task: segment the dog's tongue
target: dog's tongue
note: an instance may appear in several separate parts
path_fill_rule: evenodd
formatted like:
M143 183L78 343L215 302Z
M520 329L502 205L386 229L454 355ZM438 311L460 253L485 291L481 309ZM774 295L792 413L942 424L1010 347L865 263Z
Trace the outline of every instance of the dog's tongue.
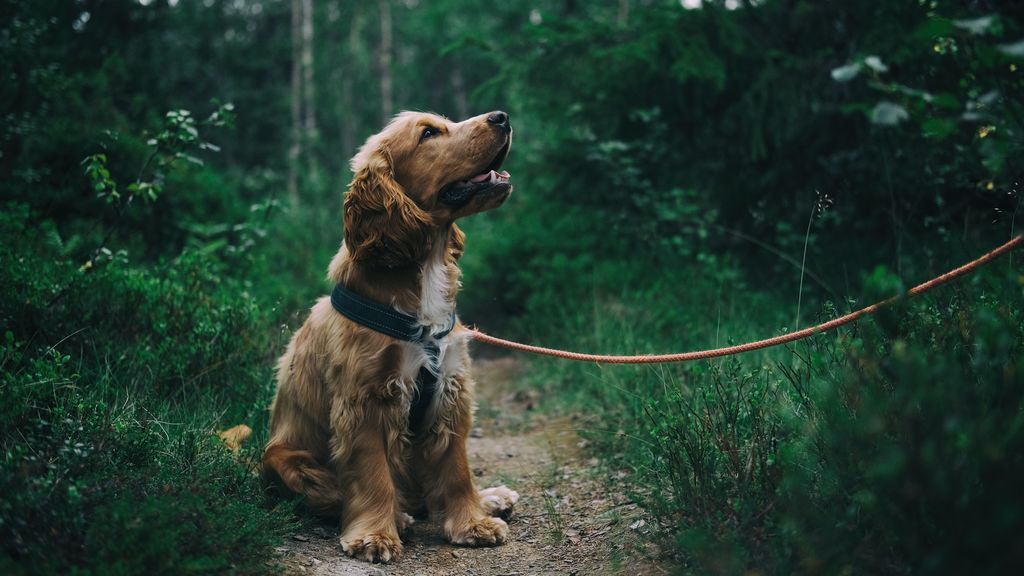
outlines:
M475 183L479 183L500 178L508 179L510 176L508 172L503 170L501 172L497 172L493 170L480 174L472 178L469 182Z

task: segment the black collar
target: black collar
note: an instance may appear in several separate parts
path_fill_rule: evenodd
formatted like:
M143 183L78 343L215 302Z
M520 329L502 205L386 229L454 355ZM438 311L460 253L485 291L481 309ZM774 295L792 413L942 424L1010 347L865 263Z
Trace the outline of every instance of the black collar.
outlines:
M420 344L427 356L427 363L420 369L415 382L415 392L409 414L409 430L414 434L418 432L433 398L437 391L437 382L440 369L440 347L439 342L453 330L456 322L456 313L452 311L447 326L437 333L432 333L429 326L422 325L416 317L406 314L357 294L339 282L331 293L331 302L336 311L358 324L397 339Z
M331 295L331 302L336 311L363 326L400 340L426 344L442 339L455 327L456 315L453 311L445 328L439 333L431 334L428 326L420 324L417 318L359 295L339 283L335 287Z

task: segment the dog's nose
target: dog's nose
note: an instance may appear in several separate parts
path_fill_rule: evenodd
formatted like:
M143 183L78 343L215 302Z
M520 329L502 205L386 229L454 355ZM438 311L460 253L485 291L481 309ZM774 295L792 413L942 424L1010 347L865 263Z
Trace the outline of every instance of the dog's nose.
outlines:
M489 114L487 118L488 123L498 126L505 130L506 132L511 130L509 120L508 114L502 111L494 111Z

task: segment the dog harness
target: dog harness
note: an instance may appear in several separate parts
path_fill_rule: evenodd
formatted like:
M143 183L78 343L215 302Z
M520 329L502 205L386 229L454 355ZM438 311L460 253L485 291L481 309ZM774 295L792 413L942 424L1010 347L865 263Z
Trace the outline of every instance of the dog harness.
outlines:
M453 311L449 318L448 323L440 332L432 333L429 326L420 324L417 318L359 295L339 283L335 287L331 295L331 303L336 311L360 325L399 340L419 344L423 349L427 357L427 363L420 368L415 381L415 388L409 415L409 431L415 434L419 431L431 403L437 392L438 376L440 372L440 341L454 329L457 315Z

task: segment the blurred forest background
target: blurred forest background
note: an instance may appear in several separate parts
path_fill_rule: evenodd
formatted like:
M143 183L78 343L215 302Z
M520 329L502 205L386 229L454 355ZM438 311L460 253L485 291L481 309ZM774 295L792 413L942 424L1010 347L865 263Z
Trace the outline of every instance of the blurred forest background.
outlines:
M211 432L244 421L262 435L273 387L272 364L313 299L328 292L324 269L342 238L340 208L355 147L401 109L433 110L457 119L497 108L510 112L516 138L508 163L517 191L503 208L462 222L469 238L460 308L463 321L500 335L588 351L629 353L681 351L769 336L846 312L962 263L1014 235L1024 176L1024 4L1014 0L705 0L531 1L497 3L467 0L0 0L0 573L263 573L275 544L300 517L288 503L266 501L256 480L232 460ZM775 351L683 366L604 368L533 359L521 386L542 392L542 410L585 411L593 419L584 432L615 490L629 492L658 519L654 538L682 573L1007 573L1024 566L1024 354L1024 279L1018 254L960 282L848 329ZM261 436L242 455L258 460Z

